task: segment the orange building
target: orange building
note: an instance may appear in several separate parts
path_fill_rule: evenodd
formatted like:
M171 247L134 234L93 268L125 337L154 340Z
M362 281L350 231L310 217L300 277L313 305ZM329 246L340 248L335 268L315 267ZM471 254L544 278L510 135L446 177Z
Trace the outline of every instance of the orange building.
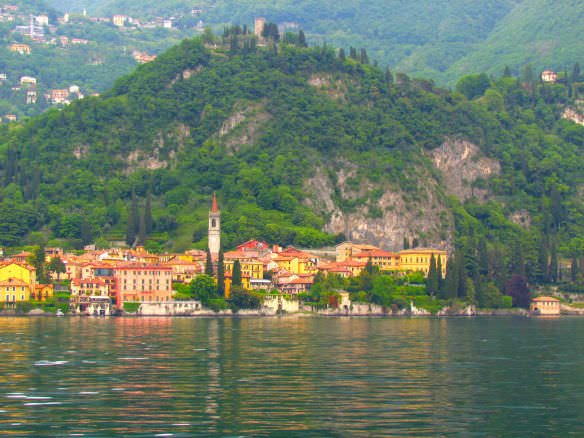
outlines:
M116 297L118 307L122 307L124 302L163 302L170 301L173 293L171 284L172 278L172 268L168 266L164 266L156 264L129 263L129 264L114 267L114 276L116 280Z

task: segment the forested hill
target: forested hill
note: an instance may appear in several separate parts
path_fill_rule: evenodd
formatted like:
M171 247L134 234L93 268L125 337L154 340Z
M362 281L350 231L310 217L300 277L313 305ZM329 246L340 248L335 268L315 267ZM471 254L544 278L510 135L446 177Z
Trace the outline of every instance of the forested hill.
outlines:
M296 24L306 32L310 43L320 43L324 41L337 47L365 47L372 59L395 70L419 77L431 77L439 84L451 86L464 74L485 72L498 75L507 64L517 73L524 64L532 62L537 70L562 70L566 64L584 61L584 55L581 41L581 25L584 13L584 3L571 0L493 0L485 1L463 0L347 0L343 1L323 0L201 0L195 3L184 0L159 1L151 0L99 0L87 6L92 13L109 14L117 13L138 16L161 16L187 12L194 8L202 9L201 20L217 30L230 23L240 25L253 23L254 17L263 16L273 22L289 26ZM63 10L81 10L83 2L67 0L49 0L52 5Z
M233 28L213 53L198 39L188 40L118 81L107 94L76 101L61 111L52 110L21 125L2 126L0 133L1 172L0 245L11 246L49 240L49 245L80 245L96 240L101 247L107 240L143 240L152 250L181 250L206 244L207 215L211 194L216 191L222 211L225 248L253 237L284 245L323 246L348 238L379 244L388 249L400 250L405 239L425 245L458 247L473 270L478 259L491 261L494 274L503 276L520 266L530 279L545 274L550 254L576 258L584 254L582 203L584 127L560 118L568 107L577 111L581 84L543 85L526 75L527 83L510 76L491 80L485 74L463 78L454 93L435 87L431 81L413 79L368 65L364 56L357 60L326 47L306 48L286 43L257 48L254 39Z

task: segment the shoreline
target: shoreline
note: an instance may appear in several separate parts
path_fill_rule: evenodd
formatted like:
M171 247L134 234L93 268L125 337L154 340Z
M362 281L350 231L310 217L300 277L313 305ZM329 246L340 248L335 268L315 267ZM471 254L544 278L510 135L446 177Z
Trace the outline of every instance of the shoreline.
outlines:
M584 316L584 313L576 312L564 312L559 315L544 316L532 315L526 310L520 309L520 311L498 310L478 310L473 314L461 313L415 314L411 312L395 313L376 313L348 314L340 312L336 313L308 313L304 312L290 313L240 312L235 313L227 312L202 312L195 315L170 315L126 313L103 316L76 314L59 315L49 312L20 313L16 312L0 312L0 319L13 317L24 318L46 317L63 318L77 318L81 319L88 318L104 319L117 318L198 318L206 319L213 318L230 318L235 319L258 318L378 318L389 319L394 318L398 319L407 318L465 318L514 317L544 319L549 319Z

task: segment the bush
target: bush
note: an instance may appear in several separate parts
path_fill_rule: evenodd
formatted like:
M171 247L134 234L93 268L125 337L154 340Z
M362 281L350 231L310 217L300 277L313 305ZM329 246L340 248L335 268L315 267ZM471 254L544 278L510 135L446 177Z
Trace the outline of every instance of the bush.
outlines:
M228 309L228 305L225 299L211 299L207 300L207 307L216 312L217 312Z
M231 294L230 301L232 305L239 309L259 309L262 303L262 299L261 295L255 292L249 291L241 287L232 286L231 290Z
M136 303L130 302L128 303L123 303L123 309L125 312L132 313L136 313L141 304L142 303Z
M502 307L505 308L512 308L512 297L510 296L504 296L502 302Z

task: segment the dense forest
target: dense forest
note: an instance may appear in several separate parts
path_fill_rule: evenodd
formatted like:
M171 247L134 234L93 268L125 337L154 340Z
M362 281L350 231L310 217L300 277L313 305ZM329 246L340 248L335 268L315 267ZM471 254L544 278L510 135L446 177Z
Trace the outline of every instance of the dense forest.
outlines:
M462 77L453 93L436 87L432 81L415 79L370 65L366 50L337 51L327 46L307 48L299 35L272 35L262 47L243 28L226 28L222 37L206 36L187 40L120 80L104 95L76 101L61 111L54 110L20 125L2 126L0 133L0 245L42 244L79 246L95 241L101 247L116 239L143 244L156 251L206 247L207 212L211 195L216 191L221 205L225 248L250 238L305 247L329 246L345 238L320 231L330 218L315 213L306 203L314 194L305 183L318 169L329 169L330 178L339 161L360 170L348 185L366 182L369 192L358 198L346 199L340 190L334 200L345 209L364 203L374 215L376 201L385 190L409 197L421 196L429 174L436 185L437 195L448 208L448 215L434 217L436 223L448 223L445 233L453 249L450 267L457 270L456 296L464 296L470 288L467 278L501 291L513 274L532 282L568 281L575 290L583 285L581 270L584 251L582 204L584 127L561 118L565 106L577 106L583 88L578 64L557 84L542 84L529 65L515 78L508 68L495 80L484 74ZM483 202L473 197L464 202L448 194L440 173L433 166L427 154L453 136L478 144L483 155L500 162L501 172L489 179L475 182L490 194ZM331 95L308 83L316 76L329 75L342 93ZM255 127L242 136L240 131L246 120ZM519 214L526 218L521 226L512 218ZM203 39L218 49L206 49Z
M101 0L86 7L97 14L121 13L136 16L161 16L180 13L195 8L203 9L201 17L207 25L219 29L225 24L250 24L256 16L264 16L270 21L280 24L296 24L307 32L308 40L313 44L326 42L337 47L365 47L372 59L395 70L417 77L431 77L440 85L454 86L461 75L485 72L498 76L506 64L516 73L530 61L539 71L547 69L562 70L565 65L583 61L582 47L579 38L584 9L580 2L569 0L495 0L479 2L470 0L418 0L410 3L400 0L349 0L341 2L328 0L201 0L194 3L183 0L164 1ZM80 10L82 2L67 0L49 0L52 6L62 10Z

